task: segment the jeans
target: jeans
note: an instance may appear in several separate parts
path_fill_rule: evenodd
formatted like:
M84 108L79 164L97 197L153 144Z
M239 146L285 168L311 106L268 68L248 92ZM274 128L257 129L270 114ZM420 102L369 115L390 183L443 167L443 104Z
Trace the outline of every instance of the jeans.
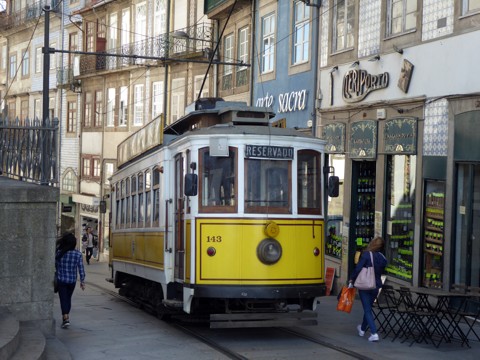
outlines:
M76 284L77 283L66 283L59 281L58 282L58 292L59 296L62 315L66 314L70 314L69 313L71 309L71 300Z
M86 259L88 265L89 263L93 253L93 247L87 247L86 250Z
M378 294L379 290L378 288L370 290L359 290L359 296L362 303L363 308L364 312L363 320L361 326L362 331L366 331L369 327L371 334L376 334L377 330L373 315L372 306Z

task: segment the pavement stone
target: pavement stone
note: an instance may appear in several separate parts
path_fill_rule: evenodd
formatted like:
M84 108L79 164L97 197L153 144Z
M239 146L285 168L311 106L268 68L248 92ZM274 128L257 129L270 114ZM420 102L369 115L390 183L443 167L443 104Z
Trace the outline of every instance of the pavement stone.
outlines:
M175 358L176 359L225 359L224 355L220 354L206 345L192 338L141 310L127 304L118 299L106 296L94 283L114 291L114 286L105 279L111 276L107 261L91 261L91 265L86 265L86 290L82 291L78 285L73 295L70 328L66 330L60 328L61 318L58 296L55 298L54 313L57 328L56 337L65 345L74 360L119 359L130 360ZM363 314L360 300L356 298L351 314L336 311L337 296L323 297L318 307L318 325L298 328L296 330L313 335L327 343L359 353L368 358L375 359L406 359L439 360L457 358L464 360L480 359L480 342L471 340L471 348L461 346L459 342L442 344L437 348L430 344L419 344L415 343L411 346L398 340L392 342L390 338L382 339L376 343L371 343L367 340L369 333L359 338L356 328L361 321ZM262 359L275 359L263 354Z

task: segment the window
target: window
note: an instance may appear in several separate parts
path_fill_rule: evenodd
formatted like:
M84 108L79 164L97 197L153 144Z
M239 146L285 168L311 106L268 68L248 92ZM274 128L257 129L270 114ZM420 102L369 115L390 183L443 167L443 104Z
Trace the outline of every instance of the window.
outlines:
M84 127L89 128L92 126L92 119L93 97L91 92L86 92L85 94L84 107Z
M15 79L16 72L17 66L17 58L16 54L12 54L14 55L10 55L10 79Z
M49 119L54 119L55 111L55 99L56 98L52 97L50 98L49 99L49 109L48 113Z
M321 163L321 158L319 153L311 150L302 150L298 152L297 171L297 189L298 209L299 213L312 213L319 214L321 211L321 206L322 202L320 184L321 184L322 174L320 165Z
M123 46L129 44L130 40L130 11L128 8L122 10L122 15L121 26L122 24L121 31L121 45Z
M12 101L8 102L8 115L10 119L15 119L16 115L16 103L15 101Z
M1 56L0 67L2 70L5 70L7 65L7 47L8 46L4 45L1 47L1 51L0 56Z
M143 173L139 173L137 178L138 182L138 225L139 227L143 227L143 223L145 218L145 214L144 193L144 188Z
M152 85L152 119L154 119L163 112L163 81L159 81L157 82L153 82Z
M195 76L194 81L194 95L195 99L197 99L204 79L204 75L199 75L201 76ZM208 97L209 95L209 91L208 84L209 86L209 81L208 74L203 85L202 93L200 97Z
M184 114L185 92L185 79L181 78L182 79L174 79L172 80L171 111L171 123L172 123L179 119Z
M50 53L49 58L50 65L49 69L52 70L56 69L56 53ZM54 49L56 48L56 43L51 43L49 46Z
M387 158L387 180L386 184L387 194L386 198L387 200L385 212L384 214L387 226L385 241L385 253L388 263L386 270L389 276L396 277L411 282L413 280L414 236L416 226L414 214L416 187L415 189L416 170L417 164L415 155L389 155Z
M101 127L103 122L103 109L102 111L103 105L103 92L101 91L96 91L95 94L95 102L94 107L95 111L94 116L94 127Z
M94 29L95 23L94 23L90 21L86 21L85 28L86 26L85 45L85 51L88 52L93 52L94 50Z
M151 190L151 172L152 171L149 170L145 171L145 218L146 226L150 226L151 222L152 207Z
M295 64L306 62L309 60L309 48L310 26L310 8L300 1L296 1L294 4L294 26L293 33L294 31L293 42L293 49L292 54L293 58L292 63Z
M69 51L78 51L78 34L76 33L73 33L69 34ZM73 67L74 63L74 59L73 61L75 55L71 53L69 53L68 56L68 63L69 67Z
M25 121L25 120L28 116L28 100L22 100L21 103L20 116L20 120Z
M136 175L135 175L131 177L131 221L132 227L135 227L137 222L137 190Z
M100 18L97 21L97 38L107 39L106 38L106 18L105 16Z
M29 53L28 49L22 52L22 76L25 77L29 75L29 65L30 67L29 60Z
M154 36L157 36L162 34L166 32L166 0L155 0L154 5L154 19L153 23L154 25Z
M230 147L228 157L211 156L209 148L204 148L199 151L200 159L199 164L200 168L199 193L199 198L201 199L200 212L236 212L235 200L236 196L236 187L237 149Z
M354 0L336 0L336 4L334 14L334 27L333 31L334 37L334 51L338 51L353 47L354 45L354 32L355 10L355 4Z
M462 10L463 15L473 12L476 12L480 10L480 0L463 0L463 12Z
M124 212L125 216L125 221L126 227L130 227L131 225L130 221L131 221L130 217L131 207L130 203L131 201L130 193L131 191L130 182L130 178L126 178L128 179L125 179L125 183L126 197L125 202L123 205Z
M113 127L115 124L115 95L116 89L114 88L108 88L107 93L107 105L106 122L106 126L109 127Z
M158 227L160 220L160 169L155 169L153 172L153 225Z
M128 87L124 86L123 85L120 89L119 100L119 126L125 126L127 125L128 117Z
M416 28L416 20L417 4L417 0L388 0L388 26L387 35L393 35L402 33Z
M82 158L82 177L89 179L100 179L101 166L101 162L99 157L98 156L90 155L83 155Z
M133 125L136 126L141 126L143 125L144 115L144 85L142 84L137 84L134 88L134 121Z
M233 62L233 42L234 38L232 33L224 37L224 47L223 56L225 62ZM223 90L232 89L232 73L233 65L224 65L223 70Z
M143 2L136 5L135 12L135 28L134 35L136 44L137 43L147 40L147 29L146 25L147 23L146 8L146 4L147 3ZM142 55L142 56L146 55L146 47L141 47L137 48L138 54L136 55ZM144 63L146 59L135 59L135 63Z
M41 47L37 47L36 49L35 56L35 72L37 73L41 73L42 71L42 56L43 56Z
M67 125L67 133L73 133L76 131L77 121L77 102L75 101L69 101L68 104Z
M112 163L106 162L104 165L104 185L110 185L110 181L109 178L113 175L114 169L114 164Z
M290 181L291 177L291 161L283 160L245 159L245 186L246 190L245 197L245 212L250 213L267 213L271 212L282 213L291 213Z
M238 45L237 49L238 59L241 62L248 63L248 27L243 27L245 28L240 29L238 33ZM247 67L241 67L237 67L236 80L236 85L237 87L245 85L248 83L248 74Z
M262 55L262 60L261 69L262 73L266 73L274 70L275 41L275 14L270 14L262 18L262 43L261 47Z
M72 193L75 192L76 186L76 178L75 174L73 170L68 170L63 178L62 185L62 190L68 192Z
M34 117L37 119L41 119L42 115L42 111L41 106L42 106L41 101L41 99L35 99L34 102Z
M117 17L117 13L114 13L110 14L110 24L109 31L108 48L111 49L115 49L117 46L117 32L118 28Z

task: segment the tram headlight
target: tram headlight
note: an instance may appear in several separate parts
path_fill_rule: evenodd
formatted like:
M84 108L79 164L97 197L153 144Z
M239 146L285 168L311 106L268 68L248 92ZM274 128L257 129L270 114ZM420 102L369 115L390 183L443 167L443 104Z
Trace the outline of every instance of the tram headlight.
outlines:
M257 248L257 256L261 262L267 265L272 265L279 261L282 255L282 248L280 243L276 239L268 238L261 241Z
M208 248L207 249L207 255L211 256L211 257L215 255L216 253L216 249L214 247L210 247Z
M320 252L320 251L316 246L313 251L314 256L319 256Z

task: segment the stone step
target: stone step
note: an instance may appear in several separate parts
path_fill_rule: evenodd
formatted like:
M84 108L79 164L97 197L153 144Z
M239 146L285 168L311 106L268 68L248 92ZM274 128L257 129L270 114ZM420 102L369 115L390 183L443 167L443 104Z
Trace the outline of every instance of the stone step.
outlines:
M0 307L0 359L8 359L14 354L17 349L19 345L20 339L20 323L11 313L6 307Z
M34 325L27 322L21 322L20 325L20 340L16 352L8 359L13 360L46 360L45 347L46 349L46 339L43 333L36 327Z
M72 360L72 357L68 349L58 338L54 337L50 338L47 338L46 351L46 360Z

